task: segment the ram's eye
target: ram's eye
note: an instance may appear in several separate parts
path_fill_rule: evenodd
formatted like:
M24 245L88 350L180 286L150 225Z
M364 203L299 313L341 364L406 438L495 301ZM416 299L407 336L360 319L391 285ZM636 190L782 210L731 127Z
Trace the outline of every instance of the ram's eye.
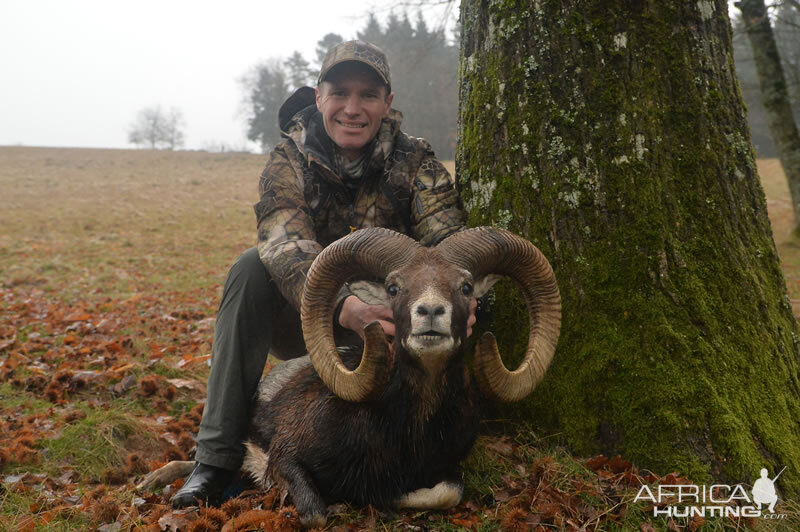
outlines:
M390 296L390 297L394 297L398 295L399 290L398 286L395 284L391 284L387 289L387 291Z
M461 290L464 295L467 296L471 296L473 292L473 286L469 283L468 282L463 285Z

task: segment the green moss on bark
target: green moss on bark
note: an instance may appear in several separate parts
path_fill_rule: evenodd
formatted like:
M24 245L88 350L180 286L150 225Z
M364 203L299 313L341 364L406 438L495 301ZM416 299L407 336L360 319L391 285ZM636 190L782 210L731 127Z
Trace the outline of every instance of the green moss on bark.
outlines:
M763 466L800 472L800 383L798 379L798 337L770 229L732 63L727 6L722 0L685 3L596 1L572 2L464 1L460 102L460 140L456 171L471 225L500 225L527 237L552 260L564 302L562 334L554 362L545 380L529 399L507 409L549 431L562 433L576 453L620 453L642 466L664 472L678 469L699 480L753 481ZM527 335L513 287L503 285L497 290L493 324L509 367L519 361ZM800 476L787 474L780 485L786 493L800 494Z

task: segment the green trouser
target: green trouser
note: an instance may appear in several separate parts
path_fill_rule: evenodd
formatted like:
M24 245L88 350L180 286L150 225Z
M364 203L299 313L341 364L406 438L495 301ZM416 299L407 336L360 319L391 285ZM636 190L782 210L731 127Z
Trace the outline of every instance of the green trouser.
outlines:
M299 314L283 297L259 258L257 248L251 248L243 253L233 265L228 275L217 314L206 403L197 439L196 461L229 470L240 468L244 454L243 441L249 427L252 401L265 366L267 355L271 352L283 359L299 356L305 353L302 337Z

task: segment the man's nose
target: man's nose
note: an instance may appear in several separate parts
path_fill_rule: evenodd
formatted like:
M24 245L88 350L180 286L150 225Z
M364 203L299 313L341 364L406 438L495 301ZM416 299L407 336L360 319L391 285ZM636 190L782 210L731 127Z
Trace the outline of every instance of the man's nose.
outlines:
M345 113L349 115L356 115L360 113L360 99L358 95L353 95L348 98L344 109Z

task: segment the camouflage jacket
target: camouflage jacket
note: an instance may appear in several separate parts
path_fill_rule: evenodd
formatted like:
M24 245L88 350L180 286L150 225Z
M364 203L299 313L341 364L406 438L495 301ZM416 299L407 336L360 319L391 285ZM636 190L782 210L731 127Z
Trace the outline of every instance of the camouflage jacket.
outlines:
M424 245L434 245L463 227L465 220L453 179L435 156L427 141L409 136L399 130L402 115L394 110L383 120L376 139L369 145L367 167L360 179L348 179L337 166L334 144L325 132L321 115L314 105L309 105L288 119L282 117L281 129L284 140L270 153L259 183L260 201L254 206L258 227L258 247L260 258L284 296L294 308L299 310L306 273L317 254L327 245L356 229L370 227L387 227L409 235Z

